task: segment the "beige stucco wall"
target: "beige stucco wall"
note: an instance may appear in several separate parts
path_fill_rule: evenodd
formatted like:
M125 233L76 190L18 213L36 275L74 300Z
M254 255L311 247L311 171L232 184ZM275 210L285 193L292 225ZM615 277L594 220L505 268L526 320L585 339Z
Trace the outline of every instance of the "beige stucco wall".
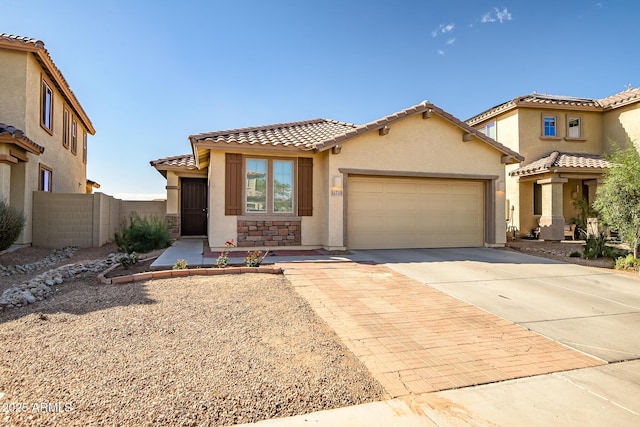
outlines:
M27 218L27 225L16 243L23 244L32 243L32 222L34 215L32 204L32 192L38 190L40 164L53 170L53 191L65 193L85 193L86 167L83 161L83 138L87 131L81 121L77 118L77 153L72 155L71 150L62 146L64 98L51 79L47 79L53 92L53 134L48 133L40 125L40 104L42 75L46 77L46 73L31 53L0 49L0 95L0 121L14 126L24 132L26 136L45 148L44 154L36 155L27 152L28 162L11 166L11 178L9 199L12 206L24 211ZM74 115L73 109L69 108L69 112Z
M605 151L610 153L613 147L610 146L609 141L625 147L629 140L635 143L637 147L640 142L640 104L636 103L621 108L606 112L603 116L604 128L604 137Z
M288 153L276 153L270 150L250 150L236 151L245 155L265 157L313 157L314 165L313 199L314 203L313 216L295 217L302 221L302 247L324 247L328 249L339 249L347 247L346 237L346 203L348 192L348 180L340 169L355 169L391 172L402 174L422 173L452 175L468 175L497 177L496 182L504 180L504 166L501 162L502 153L479 140L462 142L463 131L447 121L436 116L423 120L421 115L416 115L391 124L391 132L385 136L380 136L376 130L344 142L338 155L329 150L319 153L292 151ZM230 239L237 239L237 216L229 216L224 214L225 180L225 151L213 149L210 153L209 180L209 216L208 231L209 245L218 250ZM494 239L497 244L505 244L505 191L495 191L495 209ZM334 177L343 177L343 195L331 195ZM285 217L270 215L251 215L243 218L261 218L279 220ZM167 212L172 211L175 202L170 202L172 191L168 190ZM169 172L167 186L174 185Z
M603 149L602 138L602 118L599 112L582 111L574 112L566 110L547 110L532 108L521 108L518 115L519 137L520 142L519 151L526 159L524 165L555 151L574 153L590 153L601 154ZM582 117L583 135L583 140L578 141L565 139L566 135L566 123L567 115L577 115ZM558 138L548 139L542 137L542 115L557 115L557 128Z
M429 119L424 119L418 114L391 124L389 133L381 137L377 131L370 132L345 143L340 154L329 156L329 176L338 175L341 168L407 173L458 174L492 176L498 176L497 181L504 181L504 166L501 162L502 153L478 140L463 142L463 131L445 120L435 115ZM346 181L344 197L333 196L329 198L329 219L331 223L329 227L328 246L343 246L343 232L346 220L342 214L348 191L348 181ZM505 243L505 193L502 191L495 194L495 241L499 244Z
M25 130L25 125L26 92L25 92L27 73L26 75L27 53L0 49L0 85L0 122L12 125L20 129Z

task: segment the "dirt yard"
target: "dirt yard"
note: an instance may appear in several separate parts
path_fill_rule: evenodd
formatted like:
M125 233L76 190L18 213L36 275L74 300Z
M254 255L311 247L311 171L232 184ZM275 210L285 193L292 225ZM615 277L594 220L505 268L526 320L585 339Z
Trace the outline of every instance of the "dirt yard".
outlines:
M118 285L100 285L94 276L77 277L65 281L50 298L26 307L6 310L0 314L0 425L227 425L306 413L383 399L384 391L363 366L295 292L283 276L267 274L244 274L231 276L197 276ZM26 263L50 253L36 248L24 248L15 253L0 256L0 263L15 262ZM102 257L115 250L108 247L80 251L60 264Z

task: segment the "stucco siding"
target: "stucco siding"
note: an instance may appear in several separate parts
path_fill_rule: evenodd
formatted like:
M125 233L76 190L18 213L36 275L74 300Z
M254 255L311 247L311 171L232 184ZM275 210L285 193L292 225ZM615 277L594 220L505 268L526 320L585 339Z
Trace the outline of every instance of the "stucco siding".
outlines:
M0 49L0 85L0 122L14 126L19 129L25 131L26 126L25 119L26 97L25 89L27 78L26 73L27 53L11 51Z
M629 140L635 142L637 147L640 142L640 109L636 103L628 106L604 113L604 136L605 152L610 153L613 147L609 143L609 141L620 146L626 146Z

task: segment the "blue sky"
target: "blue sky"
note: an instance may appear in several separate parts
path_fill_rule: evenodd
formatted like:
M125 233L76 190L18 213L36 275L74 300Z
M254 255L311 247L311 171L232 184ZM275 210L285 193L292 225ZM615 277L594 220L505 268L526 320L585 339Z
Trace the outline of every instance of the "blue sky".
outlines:
M101 192L123 198L165 197L165 180L149 164L150 160L190 152L188 134L310 119L321 117L361 124L428 100L463 120L517 96L533 92L599 98L623 91L627 85L640 87L640 52L637 29L640 2L616 0L586 1L420 1L328 0L317 2L300 0L168 1L109 0L19 1L0 0L3 17L0 32L42 39L95 126L97 134L89 138L88 178L101 183Z

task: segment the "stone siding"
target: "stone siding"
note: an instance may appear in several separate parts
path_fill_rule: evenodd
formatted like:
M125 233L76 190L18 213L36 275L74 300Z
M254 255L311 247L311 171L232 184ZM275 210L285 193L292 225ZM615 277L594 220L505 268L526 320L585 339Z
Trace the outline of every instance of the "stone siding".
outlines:
M301 246L301 221L280 221L238 220L237 225L237 247L265 247L288 246Z

